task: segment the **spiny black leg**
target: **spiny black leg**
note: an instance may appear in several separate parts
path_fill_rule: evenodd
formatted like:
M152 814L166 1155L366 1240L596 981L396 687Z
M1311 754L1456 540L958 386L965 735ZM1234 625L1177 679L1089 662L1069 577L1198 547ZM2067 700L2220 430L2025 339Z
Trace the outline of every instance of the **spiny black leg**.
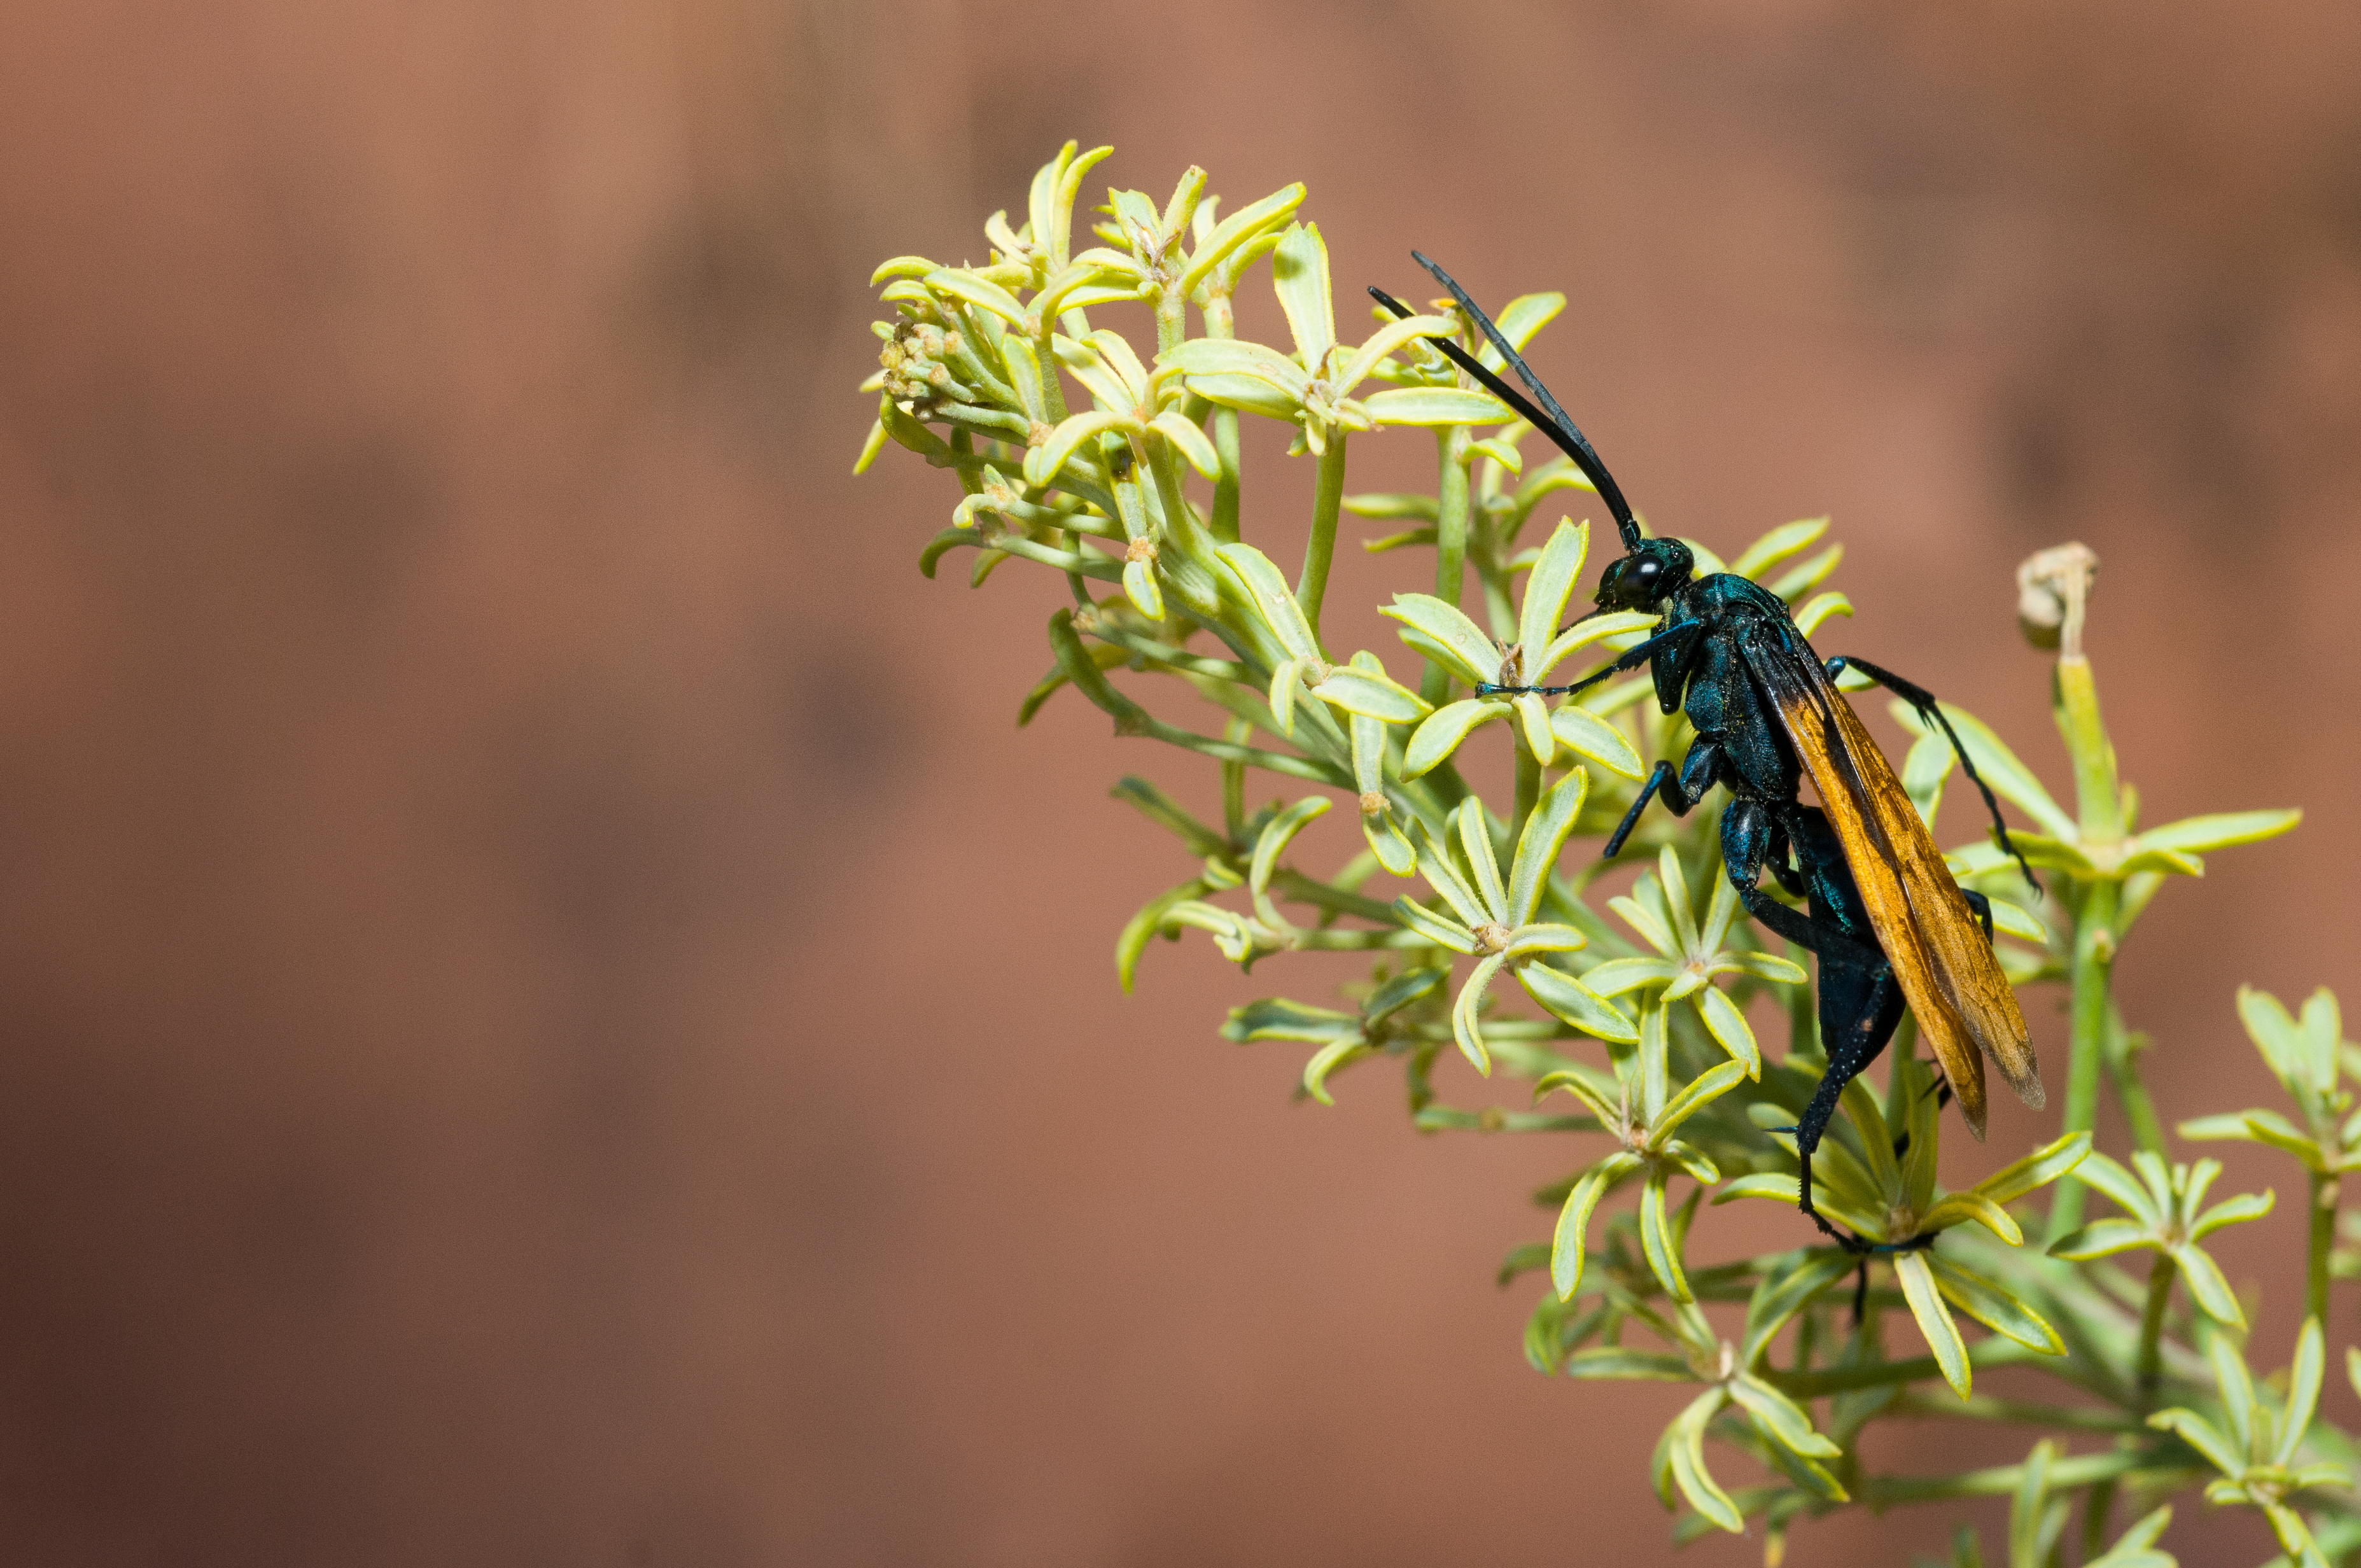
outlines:
M1869 1257L1864 1254L1860 1259L1851 1315L1853 1327L1857 1332L1864 1323L1869 1281Z
M1567 685L1512 685L1481 681L1474 689L1477 696L1528 695L1554 696L1577 694L1612 675L1644 666L1666 641L1694 630L1695 622L1683 622L1656 633L1622 652L1614 662Z
M2023 854L2016 847L2002 817L1995 795L1978 773L1959 736L1932 693L1859 657L1838 655L1825 662L1824 668L1832 683L1847 667L1853 668L1903 698L1925 719L1938 726L1949 740L1965 773L1982 795L2005 852L2015 859L2026 880L2037 894L2044 890Z
M1611 859L1619 853L1652 798L1661 791L1670 792L1678 790L1674 766L1668 759L1660 759L1641 787L1631 806L1609 840L1602 853L1602 859ZM1686 808L1686 804L1675 811L1675 815L1684 815ZM1667 806L1674 804L1668 793Z

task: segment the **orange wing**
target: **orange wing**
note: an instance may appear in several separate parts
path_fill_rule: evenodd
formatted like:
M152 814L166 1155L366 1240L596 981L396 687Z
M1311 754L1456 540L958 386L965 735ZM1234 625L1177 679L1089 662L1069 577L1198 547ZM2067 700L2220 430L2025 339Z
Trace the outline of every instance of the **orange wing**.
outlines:
M1899 781L1861 720L1809 653L1748 646L1747 663L1770 697L1839 837L1862 896L1872 928L1976 1138L1985 1135L1984 1057L1990 1057L2020 1099L2037 1109L2046 1101L2022 1013L1981 927Z

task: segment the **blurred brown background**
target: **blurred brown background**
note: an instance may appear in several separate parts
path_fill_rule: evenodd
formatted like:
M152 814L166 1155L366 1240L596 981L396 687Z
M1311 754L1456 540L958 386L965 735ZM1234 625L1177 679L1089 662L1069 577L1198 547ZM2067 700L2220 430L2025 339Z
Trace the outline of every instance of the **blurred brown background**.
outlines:
M1992 718L2056 780L2041 661L2015 640L2008 572L2032 548L2079 536L2105 560L2092 639L2110 719L2150 815L2301 803L2309 825L2160 898L2120 971L2168 1113L2268 1102L2230 1003L2236 982L2361 993L2352 939L2361 565L2361 12L2329 4L1652 4L1137 7L509 0L343 5L77 2L9 6L0 105L0 1558L49 1564L1639 1563L1671 1554L1644 1457L1681 1389L1572 1387L1524 1369L1517 1335L1533 1288L1495 1291L1491 1266L1548 1223L1523 1195L1566 1166L1563 1145L1413 1137L1389 1077L1351 1075L1337 1111L1288 1103L1299 1054L1216 1040L1223 1007L1304 981L1279 968L1241 980L1200 943L1156 949L1126 1000L1107 958L1119 921L1186 867L1104 789L1128 769L1203 784L1065 697L1016 732L1057 584L1014 567L977 595L913 565L951 503L944 477L893 456L856 484L873 263L895 252L982 259L981 223L1068 136L1118 148L1095 179L1163 192L1195 160L1233 205L1303 178L1339 281L1420 289L1407 249L1439 253L1487 300L1552 286L1576 297L1539 357L1654 521L1729 546L1790 517L1834 511L1861 619L1822 641L1892 663ZM2221 1249L2264 1293L2258 1361L2283 1365L2298 1269L2286 1164L2233 1155L2230 1183L2279 1187L2283 1214ZM1949 1514L1803 1527L1791 1562L1897 1561L1948 1533ZM2031 1433L1904 1429L1880 1457L1900 1470L2020 1454ZM2187 1503L2182 1562L2265 1557L2262 1528ZM1360 488L1427 462L1406 433L1367 442ZM1965 1170L2047 1124L2004 1110ZM1393 559L1344 576L1337 603L1389 589ZM1287 537L1290 473L1247 526ZM1712 1540L1692 1561L1756 1562L1760 1543Z

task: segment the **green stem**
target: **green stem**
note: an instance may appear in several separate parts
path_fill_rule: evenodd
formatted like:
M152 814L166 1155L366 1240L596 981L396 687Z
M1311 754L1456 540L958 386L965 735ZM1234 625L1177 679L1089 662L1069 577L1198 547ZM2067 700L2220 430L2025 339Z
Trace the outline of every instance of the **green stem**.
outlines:
M1900 1503L1932 1501L1976 1496L2004 1496L2016 1492L2023 1484L2025 1465L2014 1464L1935 1477L1883 1476L1867 1478L1854 1495L1875 1508ZM2055 1460L2046 1469L2050 1490L2055 1493L2131 1474L2158 1464L2159 1455L2137 1450L2123 1450Z
M2054 718L2068 748L2076 781L2079 829L2083 844L2108 843L2123 839L2125 827L2114 749L2103 728L2091 665L2086 657L2062 657L2056 665L2053 686Z
M2326 1325L2329 1300L2330 1260L2341 1193L2341 1178L2314 1171L2310 1174L2310 1220L2306 1301L2308 1316Z
M1543 779L1543 770L1540 762L1520 739L1515 747L1515 777L1513 813L1509 830L1509 841L1513 847L1521 839L1526 823L1540 798Z
M1239 540L1239 427L1236 411L1217 406L1212 417L1212 436L1221 470L1215 481L1213 511L1207 527L1217 542L1234 543ZM1201 309L1207 338L1230 339L1235 337L1233 312L1228 293L1208 291Z
M1234 757L1223 761L1221 769L1225 828L1233 844L1241 841L1246 815L1245 800L1245 762ZM1244 744L1254 733L1253 726L1244 718L1232 718L1225 726L1224 738L1227 742L1243 750Z
M1158 350L1159 356L1176 350L1186 338L1186 296L1169 288L1158 293L1155 310L1158 335Z
M1466 453L1473 437L1466 427L1454 426L1437 432L1439 461L1436 541L1437 554L1435 597L1456 607L1461 598L1471 504ZM1422 682L1421 694L1429 704L1439 706L1447 700L1451 676L1440 664L1430 662Z
M2081 1552L2084 1563L2095 1562L2103 1554L2110 1531L2110 1519L2117 1488L2116 1478L2109 1477L2093 1484L2086 1495Z
M1908 1384L1942 1377L1940 1364L1931 1355L1909 1359L1828 1368L1808 1373L1765 1373L1766 1379L1793 1398L1805 1399L1861 1389ZM2057 1359L1995 1335L1969 1346L1971 1365L1980 1370L2012 1365L2035 1365Z
M1326 434L1324 449L1319 457L1311 531L1296 595L1317 644L1320 640L1322 605L1332 563L1345 470L1346 439L1344 430L1333 427Z
M1894 1413L1924 1418L1961 1419L2106 1432L2136 1432L2146 1430L2141 1420L2115 1410L2096 1408L2063 1406L1975 1395L1962 1400L1947 1391L1927 1396L1905 1394L1889 1409Z
M1135 719L1136 729L1118 729L1118 733L1142 735L1227 762L1237 762L1271 772L1349 790L1353 783L1350 773L1331 764L1216 740L1188 731L1149 716Z
M2177 1266L2169 1254L2159 1250L2152 1264L2147 1291L2141 1320L2135 1363L2139 1408L2143 1414L2152 1408L2161 1374L2162 1335Z
M2086 883L2077 909L2071 974L2072 994L2071 1034L2063 1132L2090 1132L2094 1126L2101 1071L2106 1052L2106 1028L2110 1006L2108 990L2115 945L2114 926L2120 905L2121 884L2111 880ZM2059 1180L2049 1216L2048 1240L2055 1242L2081 1225L2086 1189L2070 1175Z
M2135 1038L2124 1028L2119 1012L2111 998L2104 1025L2105 1059L2110 1078L2137 1147L2167 1157L2169 1154L2164 1130L2136 1068Z

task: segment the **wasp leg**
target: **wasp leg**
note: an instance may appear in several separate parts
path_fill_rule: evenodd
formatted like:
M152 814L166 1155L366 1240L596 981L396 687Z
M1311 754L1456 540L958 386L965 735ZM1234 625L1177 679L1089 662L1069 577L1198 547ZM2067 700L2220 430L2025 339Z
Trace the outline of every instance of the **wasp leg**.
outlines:
M1859 961L1840 953L1832 957L1830 942L1821 950L1819 980L1823 1032L1828 1066L1795 1130L1799 1161L1799 1208L1848 1252L1893 1253L1917 1249L1931 1241L1931 1237L1873 1245L1839 1230L1818 1212L1812 1201L1812 1159L1848 1084L1875 1061L1897 1027L1905 1002L1891 967L1879 955L1874 972L1865 974Z
M1995 795L1981 777L1952 725L1930 692L1859 657L1838 655L1824 662L1824 670L1832 683L1848 668L1854 669L1904 699L1927 721L1938 725L1948 739L1962 768L1983 799L2004 850L2016 860L2028 884L2040 894L2042 887L2023 853L2017 849L2003 819Z
M1676 774L1669 759L1659 760L1642 784L1632 804L1604 848L1601 859L1613 859L1620 850L1652 797L1661 796L1665 806L1676 817L1684 817L1703 798L1720 776L1721 754L1719 746L1701 739L1691 746Z

